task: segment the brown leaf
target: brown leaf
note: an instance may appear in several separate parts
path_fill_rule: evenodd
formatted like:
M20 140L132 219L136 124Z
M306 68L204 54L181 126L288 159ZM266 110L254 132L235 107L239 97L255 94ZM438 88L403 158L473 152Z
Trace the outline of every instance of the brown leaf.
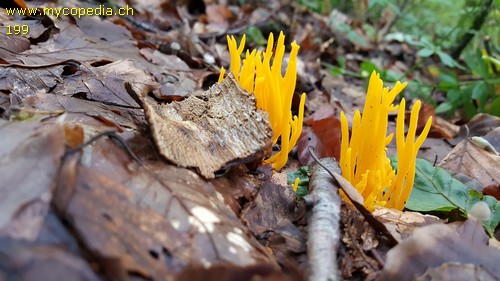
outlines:
M243 268L239 267L221 266L215 266L210 268L196 267L189 267L182 271L177 280L178 281L231 281L235 280L242 281L250 281L254 280L265 281L298 281L303 280L296 276L293 279L288 276L285 277L283 273L276 271L276 269L266 264L262 264Z
M466 223L461 230L454 231L450 226L438 224L434 224L416 229L411 237L399 244L388 252L385 266L379 280L411 280L423 274L429 268L436 268L448 262L456 262L460 264L470 264L478 266L495 279L485 279L488 280L496 280L500 279L500 270L498 266L498 256L500 251L486 245L483 241L487 241L487 236L480 224L476 221L470 223L471 218L468 223ZM461 267L457 270L463 271L464 276L469 273L469 269ZM477 239L478 233L486 239ZM482 233L474 231L480 229ZM468 235L473 231L475 235ZM462 280L472 280L470 279L459 279ZM440 271L444 269L436 269Z
M241 215L242 220L253 233L257 236L267 232L275 232L282 236L286 241L288 245L288 250L297 253L305 252L305 239L302 234L293 223L295 215L294 211L295 207L295 195L292 189L267 181L262 187L260 191L252 202L246 206Z
M421 227L427 225L439 223L445 223L437 217L430 215L425 215L420 213L407 211L403 212L395 209L379 208L374 211L373 214L377 219L383 222L397 240L400 241L410 236L417 227Z
M130 34L128 30L124 27L120 25L117 25L100 17L96 16L85 16L78 19L77 20L78 27L85 35L89 36L110 42L113 42L123 40L130 40Z
M460 129L459 126L455 125L436 115L434 108L429 104L423 103L421 110L419 112L418 119L417 130L421 131L424 127L428 119L432 116L433 119L431 129L428 135L429 138L444 138L448 140L454 138L458 134Z
M226 5L218 4L211 4L206 6L206 8L207 20L212 23L216 23L223 24L227 26L227 22L233 19L233 15Z
M492 184L494 185L489 185L484 187L483 192L484 195L489 195L494 197L498 200L500 200L500 186L496 185Z
M377 232L366 220L354 206L346 203L342 206L340 218L343 226L342 246L343 246L346 252L339 261L339 267L341 271L343 279L347 280L359 274L367 274L379 270L379 265L375 259L368 254L368 251L376 248L380 245L381 241L378 237Z
M0 154L0 201L0 234L30 240L36 239L49 208L52 195L51 190L60 162L60 158L64 152L65 146L64 132L61 124L46 124L39 122L10 122L0 119L0 133L1 137Z
M29 38L31 34L31 29L35 32L34 28L42 25L38 24L33 24L37 21L31 21L20 19L13 19L13 16L8 16L5 9L0 9L0 22L2 23L2 27L0 30L0 65L6 63L5 59L14 59L14 54L22 52L29 49L31 44ZM7 34L9 30L13 28L13 26L21 26L24 25L28 26L28 30L30 31L29 35L25 34L13 34L13 30L10 31L11 34Z
M61 65L56 65L38 69L18 68L13 66L9 67L5 66L0 68L0 90L9 92L14 96L11 98L19 103L25 98L38 92L49 93L51 89L55 88L57 84L62 82L61 80L62 74L66 66L63 62Z
M129 129L137 129L141 126L145 126L146 122L141 109L131 109L118 106L106 105L99 102L88 101L73 97L58 95L37 94L27 98L24 102L25 108L20 108L22 111L29 107L35 108L30 113L35 114L40 111L45 114L39 114L46 118L48 113L53 112L65 111L66 115L64 120L65 124L70 124L90 126L97 131L108 130L112 127L116 128L120 132Z
M85 260L75 256L62 247L53 245L43 245L31 243L25 241L15 240L7 238L0 238L0 256L3 256L0 260L0 275L3 280L53 280L59 276L64 276L64 280L69 281L96 281L101 280Z
M269 249L280 264L286 267L293 267L294 271L304 273L306 272L306 268L296 263L297 257L303 258L306 254L306 239L304 231L297 226L299 220L303 219L305 212L304 205L296 211L296 198L291 188L282 185L276 184L276 173L272 178L265 183L250 203L246 205L240 216L242 221L259 240L263 244Z
M483 187L491 185L500 186L500 156L498 156L473 144L470 140L463 140L449 153L447 157L437 165L454 173L462 173L478 181ZM493 138L500 135L500 129L497 128L496 130L492 131L490 137Z
M39 92L46 93L53 93L72 96L75 95L82 95L91 100L100 101L109 104L113 104L125 106L138 106L136 102L130 97L124 87L125 81L131 84L135 91L141 93L147 93L159 87L152 77L142 70L136 69L132 61L126 60L124 61L119 61L98 67L85 64L79 66L74 63L66 63L56 66L37 68L26 68L14 66L0 69L0 89L10 91L16 99L22 100ZM69 68L74 68L73 73L69 75L65 73Z
M206 182L196 174L188 170L165 164L160 161L147 161L143 167L132 161L123 149L106 139L99 139L90 147L86 147L81 156L77 153L66 157L62 167L54 199L54 203L61 216L68 221L74 231L81 240L82 247L91 254L89 258L105 272L109 279L118 279L133 275L156 280L173 280L176 274L187 266L207 266L225 264L236 266L248 266L258 263L265 263L277 266L255 239L249 235L237 217L219 198L212 184ZM125 139L129 144L134 139ZM105 265L111 263L112 267Z
M30 67L54 66L67 64L68 60L86 66L80 71L87 72L87 77L92 77L94 68L109 63L126 59L131 61L135 68L151 73L162 86L169 87L170 91L178 90L193 92L196 84L193 80L189 83L191 73L184 71L177 71L162 65L157 65L148 61L140 54L135 42L129 32L122 27L108 22L104 23L97 19L83 19L96 17L84 17L77 19L70 17L59 17L53 22L61 31L53 35L48 41L36 45L20 54L15 55L12 59L5 59L10 63ZM33 92L39 88L35 85L41 84L43 90L51 93L53 85L47 85L35 80L39 74L38 72L33 75L32 81L36 83L32 87L29 79L22 81L24 90ZM117 30L110 38L101 38L102 34L97 31L102 23L105 30ZM75 83L82 87L78 89L87 94L86 83ZM1 72L6 70L0 69L0 89L3 90L2 81L3 76L9 77ZM61 82L61 69L52 79ZM96 84L90 84L97 90L99 86L106 91L106 84L102 85ZM127 72L127 68L116 73L122 76ZM96 79L102 82L115 82L101 79ZM119 85L111 85L111 89ZM135 79L129 82L133 83Z
M125 82L129 83L136 93L146 94L158 88L159 86L150 75L142 70L136 68L134 64L131 60L120 60L98 67L84 64L80 66L77 74L65 77L64 82L53 90L56 93L67 95L84 95L87 100L99 101L108 104L112 104L132 107L138 105L127 92L124 86Z
M433 123L431 127L431 131L429 133L428 137L433 138L445 138L449 140L450 139L454 138L458 134L460 129L459 126L455 125L436 115L433 115ZM420 120L422 120L422 122L427 120L428 119L420 119L420 117L418 118L420 124ZM418 128L422 128L424 127L420 127Z
M451 144L455 145L464 139L474 136L484 136L490 132L495 128L500 127L500 117L482 113L476 115L465 125L461 126L459 134L457 137L450 141Z
M492 281L498 280L491 273L486 270L480 265L468 264L464 264L456 262L451 262L445 263L438 267L428 268L423 275L419 276L416 280L418 281L422 280L437 281L467 281L471 280Z
M171 70L186 71L190 71L189 66L182 60L178 57L173 55L167 55L162 53L157 50L150 48L141 48L140 52L146 59L154 64L159 65L165 66L167 69Z
M304 127L303 131L297 143L299 160L302 165L308 165L313 162L308 150L309 145L310 146L314 147L315 152L319 158L332 157L339 159L340 155L340 146L341 130L340 122L335 116L323 119L311 121L311 127Z
M180 102L174 102L170 104L161 105L149 97L145 97L143 106L155 141L162 155L170 161L181 167L195 168L202 175L207 178L213 178L217 171L236 165L251 162L264 156L264 151L269 148L272 132L268 119L268 115L255 107L255 97L249 93L243 92L235 80L229 76L223 82L214 86L199 96L192 96Z

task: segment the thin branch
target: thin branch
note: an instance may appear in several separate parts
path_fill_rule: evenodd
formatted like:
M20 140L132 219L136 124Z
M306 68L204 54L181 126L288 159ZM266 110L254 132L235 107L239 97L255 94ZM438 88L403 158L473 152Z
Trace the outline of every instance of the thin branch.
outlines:
M311 191L309 195L313 202L312 212L308 226L308 235L307 248L309 268L309 281L332 281L339 280L339 275L337 263L337 249L340 238L339 224L340 218L340 210L341 200L338 192L338 188L330 179L329 173L322 166L332 169L340 169L331 158L325 158L312 167L312 174L310 180L309 187ZM322 165L317 165L321 162Z

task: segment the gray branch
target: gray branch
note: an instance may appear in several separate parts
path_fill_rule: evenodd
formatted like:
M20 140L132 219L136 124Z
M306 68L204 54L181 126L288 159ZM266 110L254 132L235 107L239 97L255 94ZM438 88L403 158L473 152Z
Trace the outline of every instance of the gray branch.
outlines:
M312 168L312 173L309 185L310 192L309 199L313 201L312 213L309 222L307 247L309 267L310 270L308 281L330 281L339 280L339 276L337 262L337 249L340 237L339 225L341 200L338 191L338 187L333 184L330 174L316 163ZM340 169L332 158L325 158L320 160L322 164L331 170L340 173Z

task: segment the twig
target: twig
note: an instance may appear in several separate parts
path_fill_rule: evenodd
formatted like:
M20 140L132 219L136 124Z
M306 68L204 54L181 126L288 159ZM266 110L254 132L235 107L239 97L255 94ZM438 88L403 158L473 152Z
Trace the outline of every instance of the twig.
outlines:
M340 237L339 225L341 200L336 187L332 182L327 171L321 167L326 167L329 169L336 169L335 164L332 158L325 158L312 167L312 173L309 185L311 192L309 196L313 202L312 214L309 222L307 247L309 267L310 269L308 281L330 281L339 280L339 276L337 262L337 249Z
M98 139L104 137L108 137L116 141L126 150L127 154L141 166L144 167L143 163L135 154L130 148L127 144L125 140L121 137L114 131L104 131L94 136L89 140L73 149L69 150L64 154L63 158L74 153L79 151L96 141Z

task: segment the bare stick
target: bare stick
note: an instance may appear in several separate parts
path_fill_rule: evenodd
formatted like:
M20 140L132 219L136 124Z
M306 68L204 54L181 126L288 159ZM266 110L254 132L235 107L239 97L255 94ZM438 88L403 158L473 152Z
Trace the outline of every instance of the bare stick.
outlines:
M341 200L338 191L338 186L334 185L328 172L316 163L312 168L312 173L309 184L310 193L308 196L313 203L312 212L309 222L307 247L309 267L310 269L308 281L330 281L339 280L339 276L337 264L337 249L340 237L339 225ZM320 160L322 165L332 170L339 169L331 158L325 158Z

